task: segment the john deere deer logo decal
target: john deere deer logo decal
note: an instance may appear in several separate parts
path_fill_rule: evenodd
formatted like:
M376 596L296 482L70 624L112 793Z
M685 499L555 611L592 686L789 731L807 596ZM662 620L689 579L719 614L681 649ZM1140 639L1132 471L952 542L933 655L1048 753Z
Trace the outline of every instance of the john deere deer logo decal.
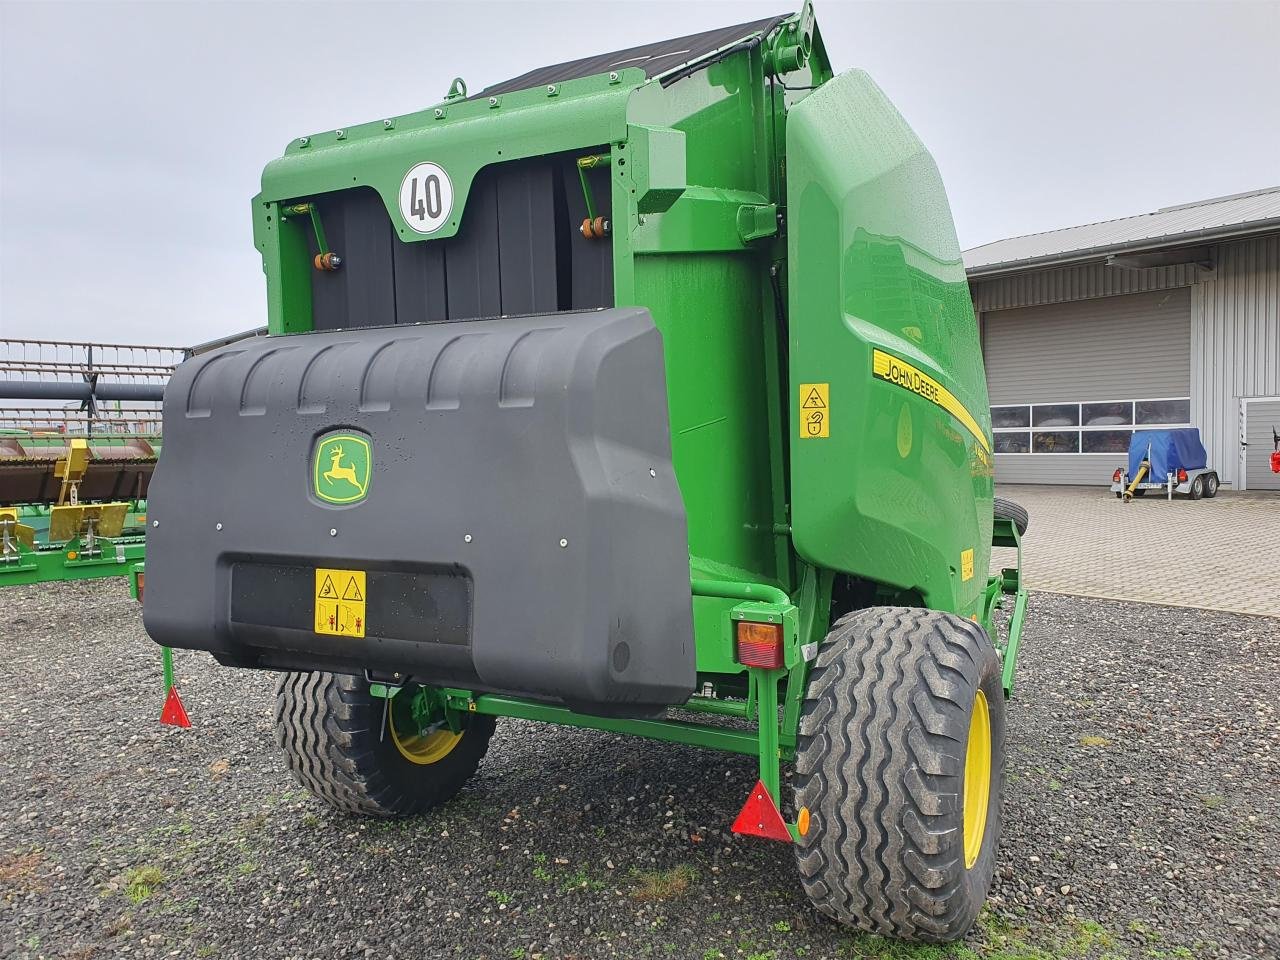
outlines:
M369 440L365 437L349 433L332 433L319 438L313 457L313 490L318 498L328 503L349 505L363 500L366 496L371 470L372 460Z

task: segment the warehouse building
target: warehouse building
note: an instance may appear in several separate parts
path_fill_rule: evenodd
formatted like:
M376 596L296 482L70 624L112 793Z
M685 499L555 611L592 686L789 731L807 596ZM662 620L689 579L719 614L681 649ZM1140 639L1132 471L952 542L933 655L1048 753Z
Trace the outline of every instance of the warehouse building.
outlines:
M1134 428L1195 425L1224 484L1240 489L1280 489L1280 477L1269 469L1274 430L1280 430L1280 191L1279 187L1160 209L1148 214L998 241L966 251L965 262L983 341L995 442L997 480L1007 483L1104 484L1124 458Z

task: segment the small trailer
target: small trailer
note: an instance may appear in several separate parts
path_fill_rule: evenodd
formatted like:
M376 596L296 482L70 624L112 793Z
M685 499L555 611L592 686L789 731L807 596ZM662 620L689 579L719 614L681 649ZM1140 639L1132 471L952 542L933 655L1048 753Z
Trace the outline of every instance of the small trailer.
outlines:
M1174 493L1184 494L1193 500L1216 497L1220 484L1218 473L1207 466L1207 455L1197 428L1135 431L1131 440L1127 465L1117 468L1112 475L1111 489L1117 498L1129 503L1134 496L1143 496L1150 490L1162 490L1170 500Z

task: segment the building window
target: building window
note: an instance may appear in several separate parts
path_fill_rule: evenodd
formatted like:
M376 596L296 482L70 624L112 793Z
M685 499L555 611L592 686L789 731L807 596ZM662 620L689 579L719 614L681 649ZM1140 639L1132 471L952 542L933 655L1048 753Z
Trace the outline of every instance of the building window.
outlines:
M1033 406L1032 425L1036 427L1068 427L1080 425L1080 404L1047 404Z
M1190 409L1189 399L1172 399L1168 400L1141 400L1136 402L1136 423L1140 425L1157 425L1184 424L1189 421Z
M1089 453L1127 453L1132 435L1132 430L1086 430L1081 433L1082 443L1080 452Z
M1032 434L1032 447L1034 453L1080 453L1080 431L1039 431Z
M1087 453L1104 454L1123 453L1127 451L1135 427L1189 427L1190 403L1188 398L1157 399L992 406L991 411L995 452L1013 454Z
M1086 426L1102 426L1129 425L1133 423L1134 405L1131 400L1121 402L1087 403L1082 404L1082 414L1081 425Z
M996 453L1029 453L1031 448L1030 434L1025 431L994 432L994 449Z
M1030 427L1030 406L1003 406L991 408L992 425L993 429L1012 428L1025 428Z

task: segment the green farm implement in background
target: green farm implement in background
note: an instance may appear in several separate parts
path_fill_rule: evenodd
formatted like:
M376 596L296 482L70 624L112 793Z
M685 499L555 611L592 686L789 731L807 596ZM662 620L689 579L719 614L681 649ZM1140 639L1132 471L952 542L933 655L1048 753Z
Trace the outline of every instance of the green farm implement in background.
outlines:
M411 815L451 799L478 766L501 717L560 723L749 755L759 763L734 830L790 843L805 890L817 909L839 922L906 939L954 941L973 925L994 875L1000 826L1005 711L1026 604L1019 567L1026 512L994 497L991 434L980 342L945 193L932 157L864 72L834 73L810 6L800 12L543 68L470 95L460 78L435 107L293 139L264 172L251 217L265 272L270 335L209 350L179 365L164 395L164 449L148 493L145 628L165 648L207 649L225 666L280 670L277 729L290 766L310 791L340 810L383 817ZM1019 565L988 577L992 544L1019 549ZM793 791L783 791L782 764L794 764Z
M0 339L0 586L127 575L144 554L147 487L160 449L160 401L164 384L185 352L173 348Z

